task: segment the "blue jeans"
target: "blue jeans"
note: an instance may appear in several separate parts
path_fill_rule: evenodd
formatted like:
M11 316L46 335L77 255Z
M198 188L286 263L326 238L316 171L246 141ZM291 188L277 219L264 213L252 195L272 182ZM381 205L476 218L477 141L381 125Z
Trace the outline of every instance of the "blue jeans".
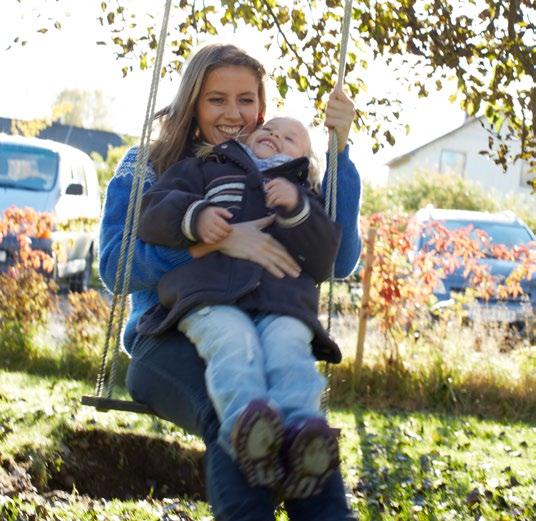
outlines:
M217 521L274 521L275 504L271 492L266 488L249 486L236 464L218 443L219 422L207 393L204 376L205 364L198 355L194 346L184 335L175 329L158 336L138 336L131 350L132 359L127 373L127 385L133 398L148 405L158 416L175 424L191 433L202 436L206 446L205 464L207 496ZM330 479L321 494L307 499L287 501L285 507L291 521L348 521L356 519L347 505L344 487L340 473L336 472Z
M312 330L301 321L291 316L268 314L259 314L251 316L237 307L226 305L212 305L197 308L185 316L179 323L178 328L196 345L198 352L206 364L205 378L208 392L221 423L219 441L229 454L234 455L231 440L231 433L237 418L251 400L262 399L272 403L281 413L286 427L304 419L323 416L320 409L321 395L325 387L325 378L317 372L311 350Z

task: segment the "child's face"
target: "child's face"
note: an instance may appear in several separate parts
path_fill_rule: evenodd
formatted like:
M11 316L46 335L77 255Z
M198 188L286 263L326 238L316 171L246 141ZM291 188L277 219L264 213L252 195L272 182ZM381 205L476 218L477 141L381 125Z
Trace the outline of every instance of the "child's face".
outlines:
M291 118L274 118L266 123L260 128L254 131L248 138L246 143L256 156L262 159L270 157L277 154L283 154L293 158L308 156L310 151L310 141L308 133L304 126L298 121Z

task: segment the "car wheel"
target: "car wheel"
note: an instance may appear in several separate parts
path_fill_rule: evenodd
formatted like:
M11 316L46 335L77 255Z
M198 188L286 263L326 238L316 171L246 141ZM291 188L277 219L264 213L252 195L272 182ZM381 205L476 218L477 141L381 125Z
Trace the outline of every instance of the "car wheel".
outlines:
M85 259L85 267L83 271L72 276L70 282L69 289L74 292L86 292L89 288L89 284L91 277L94 258L92 246L88 252Z

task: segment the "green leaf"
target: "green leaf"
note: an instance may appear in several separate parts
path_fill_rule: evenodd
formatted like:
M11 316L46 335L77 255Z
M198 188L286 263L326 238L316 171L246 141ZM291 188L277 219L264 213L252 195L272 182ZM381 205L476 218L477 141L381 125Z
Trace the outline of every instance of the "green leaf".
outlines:
M277 76L276 79L276 84L281 97L285 98L288 91L288 86L287 82L286 77L282 76Z
M142 53L144 54L140 55L139 64L141 70L143 70L147 69L148 66L147 55L146 53Z
M298 82L299 88L303 91L305 91L307 88L309 84L309 83L308 79L304 76L300 76Z
M393 147L396 141L394 137L390 131L388 130L387 129L384 133L384 136L389 144Z

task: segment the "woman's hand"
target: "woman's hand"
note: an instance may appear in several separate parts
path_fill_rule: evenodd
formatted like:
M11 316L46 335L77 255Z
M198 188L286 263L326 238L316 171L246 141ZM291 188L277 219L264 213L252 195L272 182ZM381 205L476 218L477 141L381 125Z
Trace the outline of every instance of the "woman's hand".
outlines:
M268 234L260 231L274 221L274 215L254 221L249 221L232 225L233 230L227 238L213 245L198 244L190 248L190 252L193 257L201 257L213 251L220 251L229 256L251 261L259 264L275 277L282 278L287 275L295 278L299 276L301 270L299 266L281 244Z
M326 109L326 115L325 126L331 131L335 131L338 143L338 151L341 152L345 147L347 143L350 130L355 114L355 108L353 102L343 90L335 87L329 97Z

